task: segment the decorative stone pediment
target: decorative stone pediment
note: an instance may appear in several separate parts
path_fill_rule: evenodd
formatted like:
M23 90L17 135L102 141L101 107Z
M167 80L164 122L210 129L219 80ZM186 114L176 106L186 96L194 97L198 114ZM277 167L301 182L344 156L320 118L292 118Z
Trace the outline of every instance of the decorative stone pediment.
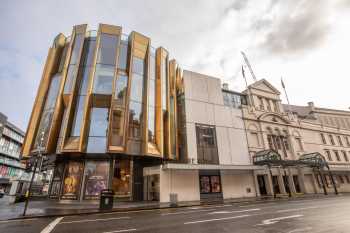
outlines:
M250 85L251 88L254 89L270 93L274 94L279 95L280 93L275 87L266 80L264 79L262 79Z
M258 118L258 120L266 121L274 123L286 124L290 124L290 121L285 117L279 114L273 113L265 113L261 115Z

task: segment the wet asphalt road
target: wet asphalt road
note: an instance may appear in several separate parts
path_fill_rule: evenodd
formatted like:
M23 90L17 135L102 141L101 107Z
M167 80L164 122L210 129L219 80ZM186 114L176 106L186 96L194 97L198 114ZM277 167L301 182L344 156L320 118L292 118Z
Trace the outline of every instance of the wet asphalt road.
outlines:
M52 233L65 233L69 232L78 233L104 233L135 232L156 233L160 232L171 233L197 233L224 232L231 233L235 232L240 233L253 233L257 232L274 233L291 233L312 232L333 233L337 232L350 233L350 196L340 196L323 198L253 203L227 204L211 205L188 208L184 208L113 213L73 216L69 216L62 218L43 218L23 220L4 221L0 222L0 233L29 233L33 232Z

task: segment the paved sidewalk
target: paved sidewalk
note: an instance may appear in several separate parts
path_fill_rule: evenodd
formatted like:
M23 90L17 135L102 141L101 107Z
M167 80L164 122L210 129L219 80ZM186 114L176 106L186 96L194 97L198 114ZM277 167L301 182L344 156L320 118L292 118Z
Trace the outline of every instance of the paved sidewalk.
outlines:
M259 197L249 198L245 198L229 199L217 201L202 201L180 202L175 206L168 203L162 203L149 201L139 202L115 202L112 210L106 212L115 212L139 210L152 209L158 209L178 207L187 207L203 205L218 204L222 204L247 203L275 201L293 199L304 199L329 197L334 196L333 194L327 196L319 194L315 195L303 195L290 198L287 196L282 196L275 198L271 197L257 198ZM89 214L101 212L99 209L99 205L98 201L90 201L78 202L66 201L48 200L36 200L30 201L25 218L46 217L51 217L73 215ZM5 220L23 218L22 214L24 206L24 202L10 205L5 201L5 197L0 200L0 221Z

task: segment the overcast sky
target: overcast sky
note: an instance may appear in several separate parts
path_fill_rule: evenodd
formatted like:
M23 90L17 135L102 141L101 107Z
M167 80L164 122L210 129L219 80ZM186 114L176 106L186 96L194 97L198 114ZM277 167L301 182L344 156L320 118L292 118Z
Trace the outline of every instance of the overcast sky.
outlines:
M55 36L60 32L69 35L73 25L88 23L90 29L96 29L99 23L118 25L122 26L125 33L135 30L150 37L155 47L164 46L183 68L217 77L229 83L231 89L241 91L245 87L240 70L243 60L239 51L245 51L258 78L265 78L281 90L280 79L282 75L292 104L306 105L307 101L314 101L316 106L346 109L350 106L350 68L350 0L237 0L233 1L225 0L161 0L133 1L129 0L93 1L47 1L34 0L30 1L2 0L0 7L0 111L8 116L9 120L25 130L27 125L48 50ZM253 81L246 71L249 83Z

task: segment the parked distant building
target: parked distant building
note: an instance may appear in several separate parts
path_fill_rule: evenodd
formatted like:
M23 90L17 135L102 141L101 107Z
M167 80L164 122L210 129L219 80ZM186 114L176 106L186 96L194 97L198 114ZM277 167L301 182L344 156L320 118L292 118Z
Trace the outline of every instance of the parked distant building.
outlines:
M4 189L7 194L11 187L12 180L20 178L24 172L24 166L20 161L21 157L20 153L25 133L17 127L8 121L6 116L0 112L0 189Z
M327 192L334 191L333 179L339 191L350 191L349 169L350 143L350 112L317 108L311 104L307 107L282 105L279 91L264 79L255 82L241 93L229 90L227 85L222 86L220 79L189 71L182 71L164 48L153 48L150 38L136 32L124 35L120 26L100 24L98 31L87 31L87 25L75 26L70 37L59 34L50 49L28 127L22 151L25 159L42 154L46 157L45 168L54 168L49 194L50 198L77 200L99 199L100 190L108 188L113 190L116 198L131 200L154 200L162 202L205 200L277 195ZM317 158L322 166L328 163L330 171L302 159L309 153ZM274 159L273 164L263 164L260 155L266 155Z

